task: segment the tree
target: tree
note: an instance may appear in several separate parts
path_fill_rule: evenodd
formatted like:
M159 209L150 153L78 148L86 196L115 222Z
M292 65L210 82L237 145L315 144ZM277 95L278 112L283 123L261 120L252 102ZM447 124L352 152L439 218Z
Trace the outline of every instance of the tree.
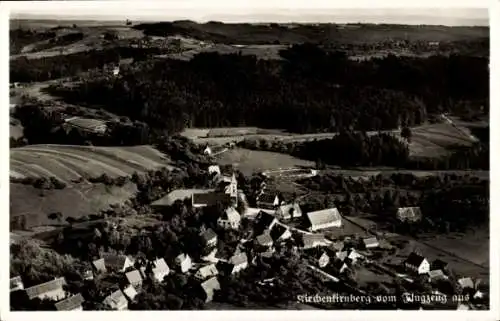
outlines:
M406 126L402 128L401 133L401 137L405 138L408 142L411 142L412 134L412 132L410 128Z

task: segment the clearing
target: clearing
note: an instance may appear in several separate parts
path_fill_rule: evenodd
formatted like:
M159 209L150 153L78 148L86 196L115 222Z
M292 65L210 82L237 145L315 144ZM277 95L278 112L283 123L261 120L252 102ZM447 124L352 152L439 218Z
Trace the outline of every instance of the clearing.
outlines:
M236 148L228 150L228 151L217 156L217 163L221 165L232 165L246 175L251 175L256 171L261 172L265 170L272 169L295 167L309 167L314 166L315 162L300 159L286 154L264 151L258 151L241 148Z

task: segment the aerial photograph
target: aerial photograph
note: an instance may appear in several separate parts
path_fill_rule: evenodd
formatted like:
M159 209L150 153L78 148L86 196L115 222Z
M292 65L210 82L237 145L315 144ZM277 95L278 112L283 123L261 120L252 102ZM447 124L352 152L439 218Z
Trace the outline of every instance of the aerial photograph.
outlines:
M490 32L487 9L387 9L371 12L363 9L325 10L309 15L296 11L238 14L209 14L203 17L161 15L146 17L128 14L96 17L58 12L37 15L11 12L9 23L10 174L10 311L169 310L490 310L489 86Z

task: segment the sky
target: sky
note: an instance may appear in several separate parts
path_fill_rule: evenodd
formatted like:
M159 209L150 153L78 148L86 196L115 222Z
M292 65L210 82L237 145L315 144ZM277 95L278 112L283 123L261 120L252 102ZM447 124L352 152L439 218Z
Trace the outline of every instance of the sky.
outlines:
M243 6L233 5L237 2L211 1L209 7L206 2L200 2L196 0L186 0L182 2L170 0L165 2L151 1L138 2L129 0L124 2L106 1L63 1L40 2L44 5L31 3L13 2L9 3L11 18L75 20L116 20L167 21L188 19L200 22L204 22L212 20L226 22L315 22L354 23L358 22L371 23L457 25L488 25L488 8L480 8L481 0L476 1L478 8L455 8L443 5L441 1L437 0L435 7L417 8L397 8L392 1L377 1L377 7L346 8L347 1L341 2L341 7L334 8L330 4L323 2L318 6L318 1L300 2L300 6L293 9L279 7L252 5L263 2L256 0L251 5L246 1ZM429 3L429 1L421 0L419 2ZM387 2L387 7L380 7ZM226 2L227 6L219 5Z

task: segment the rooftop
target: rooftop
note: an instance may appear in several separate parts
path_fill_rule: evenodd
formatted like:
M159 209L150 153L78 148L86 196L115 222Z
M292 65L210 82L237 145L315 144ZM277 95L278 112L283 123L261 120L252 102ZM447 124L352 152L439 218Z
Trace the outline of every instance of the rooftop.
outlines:
M63 287L63 285L66 285L66 281L64 277L60 277L62 278L57 278L53 280L28 288L25 290L27 295L28 295L29 299L32 299L39 296L49 292L52 291L56 290Z
M55 303L55 306L58 311L68 311L73 310L81 306L84 301L84 299L82 295L81 294L77 294L59 302Z
M313 226L321 225L341 220L341 217L339 212L337 208L329 208L331 209L326 209L307 213L307 216L310 222Z

